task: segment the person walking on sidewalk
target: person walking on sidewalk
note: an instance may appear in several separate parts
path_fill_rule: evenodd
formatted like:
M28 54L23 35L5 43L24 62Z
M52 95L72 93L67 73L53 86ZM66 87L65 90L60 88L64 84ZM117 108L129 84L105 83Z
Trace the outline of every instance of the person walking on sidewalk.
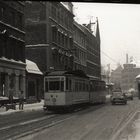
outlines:
M19 110L23 110L24 104L24 95L22 90L19 95Z
M13 92L9 92L9 104L13 104Z

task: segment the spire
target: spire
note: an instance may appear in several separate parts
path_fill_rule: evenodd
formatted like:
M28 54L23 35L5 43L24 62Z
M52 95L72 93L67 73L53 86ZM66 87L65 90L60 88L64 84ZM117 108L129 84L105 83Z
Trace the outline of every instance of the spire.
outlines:
M98 43L99 45L100 43L100 34L99 27L98 18L96 16L96 27L95 36Z

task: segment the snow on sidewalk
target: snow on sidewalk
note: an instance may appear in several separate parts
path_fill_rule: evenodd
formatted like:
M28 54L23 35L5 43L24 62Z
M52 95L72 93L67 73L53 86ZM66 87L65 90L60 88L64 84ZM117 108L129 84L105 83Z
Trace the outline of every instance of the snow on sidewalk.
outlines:
M28 104L24 104L24 109L23 110L19 110L19 105L16 105L16 110L10 109L7 111L6 112L6 107L1 107L0 110L0 115L6 115L17 112L21 112L32 111L36 110L43 109L44 100L42 100L42 101L38 103Z

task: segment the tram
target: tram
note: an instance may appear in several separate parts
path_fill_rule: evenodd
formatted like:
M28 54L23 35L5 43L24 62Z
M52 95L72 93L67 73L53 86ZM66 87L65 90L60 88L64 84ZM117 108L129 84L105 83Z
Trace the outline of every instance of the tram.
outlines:
M106 101L106 93L107 95L106 85L105 81L99 80L90 80L90 92L89 90L90 94L90 103L94 104L101 103L105 103Z
M68 109L72 110L75 107L79 105L81 105L80 106L85 104L101 102L105 102L105 95L101 93L103 93L103 82L95 80L92 80L92 82L89 78L83 71L78 70L76 71L57 71L51 72L46 75L44 79L44 86L45 90L44 97L44 110L51 110L64 109L62 110ZM98 92L101 88L102 86L102 92Z

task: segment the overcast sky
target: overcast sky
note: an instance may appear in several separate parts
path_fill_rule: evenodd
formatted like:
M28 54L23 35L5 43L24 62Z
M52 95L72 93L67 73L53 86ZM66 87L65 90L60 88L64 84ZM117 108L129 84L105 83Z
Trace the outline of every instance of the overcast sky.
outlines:
M112 69L116 68L117 63L124 64L126 61L126 52L130 58L132 55L135 61L140 60L140 5L134 4L117 4L97 3L84 3L74 2L74 13L76 16L76 20L80 23L87 23L91 20L90 19L94 20L95 17L98 17L100 31L101 43L101 59L102 65L105 65L110 64Z

